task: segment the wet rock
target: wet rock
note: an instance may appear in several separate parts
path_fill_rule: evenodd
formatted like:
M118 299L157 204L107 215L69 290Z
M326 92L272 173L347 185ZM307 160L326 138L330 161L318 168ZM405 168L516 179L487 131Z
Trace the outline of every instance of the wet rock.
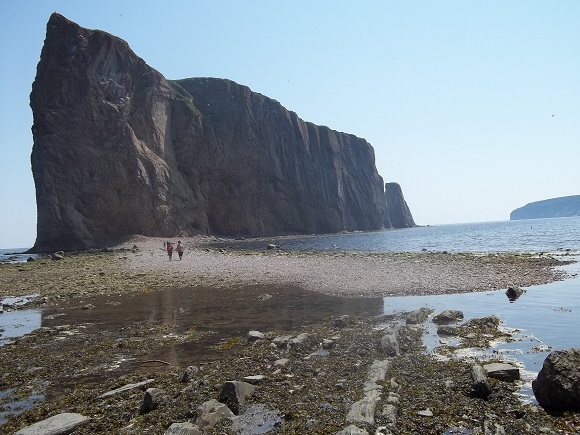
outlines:
M353 403L350 408L346 418L348 422L359 423L374 424L375 418L375 412L376 406L380 398L380 393L383 387L376 383L384 381L389 365L387 360L376 361L370 366L368 380L364 386L365 397Z
M273 244L268 244L266 248L268 250L277 249L278 247L277 245Z
M406 316L406 324L411 325L421 324L426 321L428 317L434 310L429 308L423 307L422 308L412 311Z
M150 388L145 391L143 402L140 407L140 413L143 414L150 412L158 408L159 405L163 403L168 399L168 395L164 390L157 388Z
M61 435L69 434L73 432L82 425L90 420L89 418L77 413L62 413L28 426L16 432L15 435Z
M491 394L491 388L488 381L485 371L481 365L476 364L472 366L471 375L473 383L473 388L477 397L485 399Z
M251 396L255 391L256 387L249 383L241 381L226 381L222 387L219 397L219 402L226 404L231 411L237 416L240 412L240 408L244 406L247 397Z
M452 323L463 320L464 316L463 312L458 310L445 310L438 314L432 319L433 323L439 324L443 324Z
M510 301L514 301L520 297L525 291L522 289L518 287L509 287L506 291L505 293L508 298Z
M493 363L482 366L487 376L503 381L508 382L512 382L516 380L520 379L520 373L518 368L510 364L504 363Z
M32 262L36 261L35 258L31 257L28 257L26 261L28 262Z
M225 404L221 403L215 399L208 400L197 407L196 413L195 424L202 430L213 427L220 421L225 418L230 418L234 416L233 412Z
M198 427L190 422L185 422L181 423L174 423L165 431L164 435L202 435L203 433Z
M539 404L546 408L558 410L580 410L580 348L554 351L545 359L542 368L538 374L537 378L532 382L532 389Z

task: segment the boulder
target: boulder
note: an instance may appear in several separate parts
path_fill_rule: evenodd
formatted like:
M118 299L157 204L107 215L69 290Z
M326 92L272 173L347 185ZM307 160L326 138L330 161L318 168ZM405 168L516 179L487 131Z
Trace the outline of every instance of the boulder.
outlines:
M219 402L226 404L231 411L236 415L240 414L240 409L245 404L246 398L252 395L255 391L256 387L249 383L241 381L226 381L222 387L219 397Z
M463 312L458 310L445 310L440 313L436 315L432 318L433 323L439 324L443 324L452 323L463 320L464 316Z
M481 365L476 364L472 366L471 374L473 387L476 396L485 399L491 394L491 388L488 381L485 371Z
M143 401L140 407L140 413L144 414L156 409L164 402L168 399L168 395L164 390L157 388L148 388L145 392Z
M428 317L433 311L432 309L424 307L415 310L410 312L406 317L406 324L410 325L414 325L424 323Z
M558 410L580 410L580 348L554 351L547 356L537 377L532 383L532 388L535 396L539 404L543 407Z
M230 418L234 416L232 412L225 404L221 403L215 399L208 400L197 407L196 412L195 424L202 430L213 427L221 420L225 418Z
M506 291L506 295L510 301L514 301L520 297L524 292L524 290L518 287L509 287Z

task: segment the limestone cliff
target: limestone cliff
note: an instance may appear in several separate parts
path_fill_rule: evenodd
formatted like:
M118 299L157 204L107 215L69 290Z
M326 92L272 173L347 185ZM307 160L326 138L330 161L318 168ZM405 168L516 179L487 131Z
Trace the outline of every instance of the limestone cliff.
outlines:
M562 197L554 198L529 203L522 207L513 210L510 214L510 220L531 219L561 217L567 217L580 216L580 195Z
M385 184L385 195L387 216L393 228L407 228L416 226L410 210L404 198L401 187L398 183L391 182Z
M34 142L31 159L35 183L38 215L36 251L101 247L131 235L168 236L197 234L244 235L269 235L289 233L324 233L389 227L382 180L375 167L374 150L364 139L305 122L277 102L229 80L202 78L169 81L133 53L126 42L102 31L85 29L57 14L52 14L47 26L47 33L31 94Z

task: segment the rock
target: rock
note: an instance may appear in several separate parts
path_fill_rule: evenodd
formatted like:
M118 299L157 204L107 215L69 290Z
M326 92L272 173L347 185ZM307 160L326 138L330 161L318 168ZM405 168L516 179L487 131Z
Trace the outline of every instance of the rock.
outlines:
M140 407L140 413L142 414L147 413L153 410L157 409L160 404L167 400L168 397L166 392L164 390L157 388L148 388L145 392L143 401Z
M59 253L53 253L49 255L52 260L60 260L64 259L64 256Z
M183 373L181 379L181 381L185 383L189 382L195 378L199 372L200 371L199 367L195 366L188 366Z
M580 349L576 348L574 349L561 350L551 352L544 361L542 368L539 372L537 377L532 383L532 388L536 398L541 406L549 409L560 410L580 410Z
M126 42L105 32L83 28L54 12L50 18L30 98L33 117L33 145L31 161L37 194L37 236L33 252L47 252L58 246L70 250L100 248L131 235L164 236L171 234L219 234L239 237L291 233L305 234L378 229L391 226L390 216L399 223L398 215L404 216L403 224L409 224L410 214L398 189L385 188L375 164L374 149L365 139L306 122L276 101L229 80L214 78L193 78L169 81L135 54Z
M196 413L195 423L202 431L206 428L211 428L217 424L221 420L225 418L230 418L234 416L231 410L224 404L214 399L212 399L203 403L197 408Z
M250 342L254 342L258 340L266 338L264 337L266 336L262 333L261 332L252 330L253 331L249 331L246 337L247 341Z
M279 248L278 247L278 246L274 244L268 244L266 248L266 249L270 250Z
M415 227L416 225L414 221L409 208L404 198L401 187L398 183L391 182L385 184L385 200L388 220L393 228L406 228Z
M307 333L302 333L297 336L292 338L288 343L288 350L297 350L309 348L314 344L311 336Z
M464 316L463 311L453 310L445 310L433 317L432 321L437 324L441 324L452 323L463 320Z
M276 411L266 408L263 404L251 405L242 415L232 418L232 428L234 433L241 434L261 434L275 432L282 427L284 420L280 413Z
M249 383L241 381L226 381L222 387L219 397L219 402L225 403L232 412L236 415L240 414L240 409L245 403L246 398L252 395L257 387Z
M476 396L486 400L491 393L491 388L488 381L485 371L481 365L476 364L472 366L471 375L473 383L472 383Z
M384 418L385 423L389 426L391 427L395 427L396 425L397 413L397 407L393 404L386 404L383 408L383 410L382 414Z
M283 359L279 359L274 362L274 366L279 367L286 367L288 364L290 360L287 358L281 358Z
M104 398L108 397L127 391L144 386L152 382L154 382L154 379L147 379L147 380L137 383L133 384L129 384L111 391L105 393L97 397L100 398Z
M412 311L406 316L406 324L411 325L421 324L426 321L428 317L433 311L432 309L423 307L422 308Z
M518 287L509 287L506 291L505 293L508 298L510 301L514 301L520 297L524 292L524 290Z
M383 335L381 339L381 348L385 351L386 355L390 357L394 357L400 354L400 348L398 340L399 328L395 326L385 330Z
M431 417L433 416L433 412L429 409L425 409L427 410L422 410L417 412L417 414L420 416L427 417Z
M26 261L28 262L32 262L36 261L35 258L31 257L28 257Z
M323 339L322 344L322 349L329 350L327 349L332 349L335 345L335 341L330 339Z
M272 344L273 344L278 348L287 348L288 344L292 338L292 336L290 335L285 335L287 336L282 336L276 337L272 340Z
M203 435L203 432L195 425L190 422L185 422L181 423L174 423L165 431L164 435Z
M349 426L342 430L336 433L336 435L368 435L368 432L364 429L358 428L357 426L353 425L349 425Z
M518 368L510 364L504 363L493 363L489 364L485 364L483 367L487 376L503 381L508 382L512 382L520 379L520 373Z
M15 435L63 435L72 433L83 424L90 420L89 418L77 413L62 413L33 424L22 429L16 432Z

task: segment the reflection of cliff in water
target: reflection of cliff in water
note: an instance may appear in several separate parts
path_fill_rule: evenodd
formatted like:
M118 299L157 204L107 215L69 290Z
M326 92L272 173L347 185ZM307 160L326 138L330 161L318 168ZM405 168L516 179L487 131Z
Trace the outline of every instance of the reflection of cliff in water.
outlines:
M133 294L76 299L57 309L46 310L43 316L43 326L57 326L61 324L91 324L92 333L102 333L114 335L124 327L137 322L158 322L170 326L174 332L182 334L194 328L200 332L212 332L204 335L202 340L159 349L153 352L150 358L163 360L182 367L221 357L224 353L212 348L222 340L234 337L244 337L251 330L262 331L302 329L310 323L334 316L349 315L354 316L361 315L365 316L380 315L383 311L383 298L348 298L331 296L307 291L290 286L254 285L252 286L215 288L201 287L183 287ZM95 308L80 309L88 304Z

